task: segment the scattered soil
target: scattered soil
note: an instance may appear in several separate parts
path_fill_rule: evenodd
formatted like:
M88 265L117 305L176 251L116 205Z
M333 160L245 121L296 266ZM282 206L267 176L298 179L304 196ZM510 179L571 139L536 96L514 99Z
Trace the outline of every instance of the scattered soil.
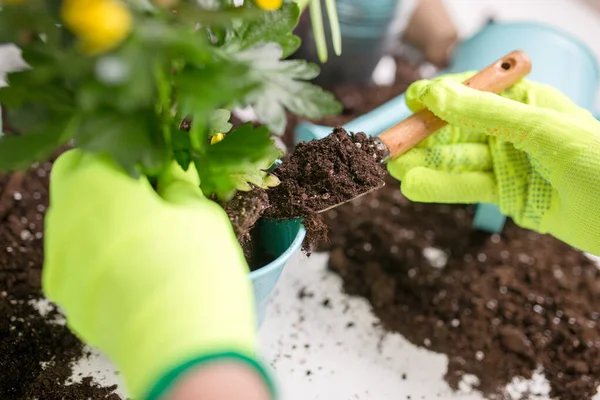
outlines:
M530 378L539 365L551 385L551 396L565 400L591 399L600 383L600 276L597 266L582 253L551 237L528 231L508 223L502 236L472 231L472 213L469 207L411 203L403 197L392 181L387 187L328 213L325 220L331 228L330 243L325 248L331 251L329 267L343 277L346 292L367 298L386 329L400 333L413 343L449 355L449 364L446 379L455 390L465 373L479 377L478 389L491 398L503 399L502 390L514 377Z
M478 389L491 399L509 399L503 388L516 377L528 378L540 367L550 384L550 397L565 400L590 400L600 382L600 279L597 266L581 252L551 237L524 230L509 222L501 236L472 231L473 208L469 206L412 203L402 196L398 183L389 177L386 187L325 213L325 222L329 228L329 240L321 243L320 250L331 252L329 267L343 278L347 293L367 297L386 330L398 332L415 344L449 356L449 364L446 379L455 390L465 375L476 375L479 380ZM407 73L391 88L364 88L348 85L332 89L344 103L346 113L335 118L316 122L326 125L341 125L372 109L405 90L411 75ZM289 147L292 142L293 122L284 137ZM523 400L536 393L523 394Z
M281 184L269 191L270 208L266 212L266 216L276 219L285 219L302 218L307 232L304 249L308 251L315 242L326 238L326 228L322 221L320 211L346 201L384 184L383 178L386 174L381 162L386 153L385 147L377 146L376 140L361 133L349 133L341 128L335 128L332 133L323 139L300 143L295 148L292 154L285 159L272 173L280 179Z
M120 400L119 396L114 393L115 387L102 388L87 377L77 383L70 382L73 364L85 356L83 344L62 324L57 322L63 318L54 306L48 305L43 316L34 305L43 297L40 290L43 255L43 218L48 202L48 177L51 163L36 166L25 174L0 175L0 394L0 399L23 400L41 399L45 400L81 399Z

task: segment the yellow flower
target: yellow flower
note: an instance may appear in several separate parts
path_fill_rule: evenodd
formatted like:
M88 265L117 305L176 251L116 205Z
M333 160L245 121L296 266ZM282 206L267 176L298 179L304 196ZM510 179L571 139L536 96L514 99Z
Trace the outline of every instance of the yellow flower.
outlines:
M222 141L225 136L224 134L219 132L220 133L218 133L211 137L210 141L211 145L214 144L218 143L218 142Z
M255 0L255 3L261 8L265 10L276 10L282 7L282 0Z
M124 4L117 0L65 0L62 9L62 17L66 25L80 40L83 47L86 52L94 54L106 52L116 47L122 43L129 34L132 26L132 17L130 11Z

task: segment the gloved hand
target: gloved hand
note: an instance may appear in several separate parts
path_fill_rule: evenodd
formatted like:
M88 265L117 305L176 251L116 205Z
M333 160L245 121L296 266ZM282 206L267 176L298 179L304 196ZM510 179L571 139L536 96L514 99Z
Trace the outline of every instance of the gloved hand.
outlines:
M471 89L460 83L475 73L471 72L415 82L407 91L407 104L413 112L425 107L450 124L416 147L388 164L389 172L402 182L402 192L412 201L444 203L494 203L520 226L552 235L576 247L594 254L600 254L600 123L588 112L551 87L528 81L522 81L500 96Z
M145 177L136 180L127 175L107 158L72 150L60 156L53 167L50 190L50 206L46 217L45 256L43 287L48 297L65 309L69 326L85 341L104 351L120 370L131 393L136 399L157 399L170 387L171 383L189 368L216 360L237 360L256 369L272 390L268 375L254 357L256 346L256 327L252 288L245 259L226 214L217 204L204 197L200 190L197 174L193 167L186 173L176 165L159 180L157 193Z

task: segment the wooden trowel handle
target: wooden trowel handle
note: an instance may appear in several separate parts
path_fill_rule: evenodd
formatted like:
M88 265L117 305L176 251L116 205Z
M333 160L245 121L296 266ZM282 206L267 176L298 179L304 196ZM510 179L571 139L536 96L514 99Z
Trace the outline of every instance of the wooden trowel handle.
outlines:
M398 157L447 124L446 122L436 116L430 111L426 109L416 113L380 134L379 138L388 148L391 159ZM509 88L530 73L532 66L529 58L524 51L514 51L495 62L464 82L465 85L478 90L496 93L498 94Z

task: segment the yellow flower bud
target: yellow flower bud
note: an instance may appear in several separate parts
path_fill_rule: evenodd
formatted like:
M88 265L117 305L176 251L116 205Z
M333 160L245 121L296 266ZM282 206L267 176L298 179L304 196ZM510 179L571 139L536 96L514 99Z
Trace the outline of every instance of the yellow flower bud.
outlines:
M121 2L117 0L65 0L62 9L62 17L66 25L80 40L85 51L89 53L102 53L110 50L121 44L129 34L132 26L132 17L128 8Z
M220 133L218 133L211 137L210 141L211 145L214 144L218 143L218 142L222 141L225 136L224 134L219 132Z
M282 4L282 0L255 0L255 3L261 8L265 10L276 10L281 8Z

